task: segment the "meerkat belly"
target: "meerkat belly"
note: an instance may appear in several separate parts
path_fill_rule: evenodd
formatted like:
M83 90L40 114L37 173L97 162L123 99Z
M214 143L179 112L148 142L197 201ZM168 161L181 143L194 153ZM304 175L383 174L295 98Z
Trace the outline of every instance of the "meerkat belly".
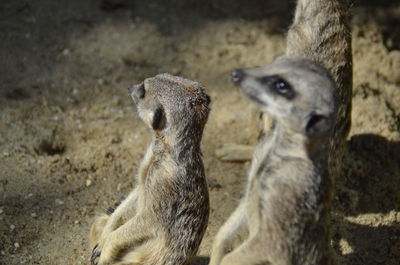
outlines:
M246 207L247 215L249 222L249 232L250 236L255 236L259 231L263 229L264 224L263 223L262 217L265 205L265 197L263 191L260 187L260 180L256 177L251 180L249 188L246 197Z

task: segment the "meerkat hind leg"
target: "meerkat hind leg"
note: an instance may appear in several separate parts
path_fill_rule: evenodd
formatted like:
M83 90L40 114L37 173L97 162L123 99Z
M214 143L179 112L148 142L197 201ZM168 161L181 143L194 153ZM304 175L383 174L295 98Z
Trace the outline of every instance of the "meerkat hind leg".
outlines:
M224 257L219 265L271 265L271 262L260 254L264 250L260 248L260 244L254 238L250 238L243 243L238 247Z

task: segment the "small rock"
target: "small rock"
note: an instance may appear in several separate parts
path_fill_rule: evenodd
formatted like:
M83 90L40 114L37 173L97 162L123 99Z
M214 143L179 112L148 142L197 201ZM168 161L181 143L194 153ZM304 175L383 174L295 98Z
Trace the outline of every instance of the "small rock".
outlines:
M31 217L37 217L37 213L31 213Z
M17 242L15 242L14 245L15 248L19 248L20 246L21 245Z
M65 202L59 199L56 199L55 202L57 205L63 205L64 203Z
M111 139L111 143L114 144L118 144L122 142L122 138L118 135L114 135Z
M10 227L11 230L14 230L15 229L15 225L13 224L11 224Z
M86 187L87 187L91 186L92 182L90 179L87 179L86 182Z

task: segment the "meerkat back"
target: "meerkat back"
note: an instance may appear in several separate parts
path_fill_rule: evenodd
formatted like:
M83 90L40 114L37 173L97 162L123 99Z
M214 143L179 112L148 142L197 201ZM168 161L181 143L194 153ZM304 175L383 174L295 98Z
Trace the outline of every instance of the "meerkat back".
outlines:
M312 60L324 66L331 74L339 90L339 100L340 102L337 121L335 127L333 140L331 146L332 157L341 157L343 154L344 141L349 132L351 124L352 73L351 29L349 24L350 16L347 9L349 5L347 0L298 0L295 12L294 20L288 31L287 36L285 55L291 57L298 57ZM247 155L240 156L241 151L227 145L226 147L218 151L218 155L224 160L229 161L236 157L241 157L236 160L250 160L253 152L253 147L243 146L242 147ZM270 116L263 114L260 134L261 138L265 137L269 137L273 122ZM340 170L340 163L335 159L330 159L331 174L336 178L339 174Z
M292 57L300 57L310 59L321 64L328 69L334 80L338 89L339 95L338 115L336 121L331 143L330 158L330 171L333 178L337 178L340 173L340 163L336 160L342 157L344 149L344 143L350 129L351 123L352 76L351 30L349 23L350 17L347 0L298 0L293 23L288 32L287 39L286 55Z

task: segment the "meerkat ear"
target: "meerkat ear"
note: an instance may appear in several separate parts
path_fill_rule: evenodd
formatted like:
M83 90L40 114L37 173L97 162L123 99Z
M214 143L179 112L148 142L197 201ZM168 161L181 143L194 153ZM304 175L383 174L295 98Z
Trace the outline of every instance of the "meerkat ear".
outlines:
M166 118L164 110L162 108L158 108L154 111L153 115L151 125L154 130L162 130L165 126L166 122Z
M323 115L313 114L311 114L307 122L305 129L306 135L310 137L319 137L324 136L329 133L330 130L332 126L332 124L329 118Z

